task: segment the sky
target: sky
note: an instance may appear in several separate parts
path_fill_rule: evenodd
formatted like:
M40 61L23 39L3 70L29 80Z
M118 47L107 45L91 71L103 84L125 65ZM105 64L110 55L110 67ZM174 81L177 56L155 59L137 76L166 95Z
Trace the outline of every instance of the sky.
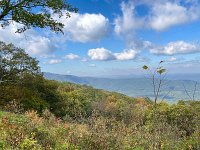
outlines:
M0 40L8 43L12 43L19 47L23 48L28 54L40 61L41 71L61 74L67 74L81 76L96 76L100 77L113 76L122 76L143 74L142 66L147 65L153 67L157 65L162 60L164 60L164 66L170 74L179 73L200 73L200 0L121 0L68 0L68 2L79 9L78 13L71 13L71 17L67 19L64 16L58 20L65 25L64 29L64 34L57 34L52 32L48 29L44 29L32 28L21 34L14 33L19 26L17 23L13 23L4 29L0 28Z

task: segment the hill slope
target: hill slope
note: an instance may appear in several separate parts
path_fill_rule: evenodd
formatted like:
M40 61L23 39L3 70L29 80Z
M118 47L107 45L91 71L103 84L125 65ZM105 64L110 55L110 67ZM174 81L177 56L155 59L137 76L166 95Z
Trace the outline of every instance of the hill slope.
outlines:
M104 78L84 77L80 77L69 75L63 75L48 73L44 73L45 78L53 80L68 82L76 83L80 84L84 84L92 86L96 88L103 89L111 91L113 91L125 94L129 96L136 97L148 97L152 98L153 96L152 84L150 79L142 78L136 78L116 79ZM184 87L183 84L191 95L194 89L195 81L185 80L167 80L165 86L163 86L161 95L160 99L166 99L167 101L174 102L183 99L188 100L189 98L185 91ZM197 85L197 90L195 95L195 99L198 100L200 99L200 85Z

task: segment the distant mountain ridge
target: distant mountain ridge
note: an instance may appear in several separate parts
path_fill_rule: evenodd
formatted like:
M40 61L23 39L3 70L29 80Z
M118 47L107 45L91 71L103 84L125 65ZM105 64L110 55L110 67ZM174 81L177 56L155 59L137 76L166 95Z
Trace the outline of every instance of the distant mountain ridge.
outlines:
M92 86L99 89L105 89L103 90L113 91L125 94L129 96L136 97L148 97L153 98L153 92L152 87L151 80L146 78L118 78L111 79L113 78L106 78L86 77L81 77L70 75L63 75L51 73L44 72L44 77L51 80L55 80L65 82L70 82L80 84L84 84ZM195 82L195 81L188 80L188 79L183 76L176 77L174 74L175 78L174 79L172 74L171 76L170 74L169 79L171 79L166 81L167 85L163 86L161 95L160 99L164 99L168 101L175 102L182 99L187 100L189 99L187 95L183 86L184 84L187 89L189 93L192 93L194 88ZM197 85L197 90L195 95L196 99L200 99L200 84ZM176 80L180 78L184 80Z
M50 80L55 80L59 81L70 82L80 84L87 84L87 81L83 79L85 78L71 75L63 75L51 73L44 72L44 77Z

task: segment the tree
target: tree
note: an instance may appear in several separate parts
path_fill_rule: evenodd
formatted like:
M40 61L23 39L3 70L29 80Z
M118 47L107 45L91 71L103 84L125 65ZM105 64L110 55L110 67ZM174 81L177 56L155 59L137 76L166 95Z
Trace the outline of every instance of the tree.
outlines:
M163 84L165 76L162 75L166 72L166 70L162 65L162 63L165 61L160 61L159 65L158 66L155 70L151 70L148 66L144 65L143 68L144 70L148 70L151 76L152 80L153 87L154 103L155 108L156 110L156 105L161 92L161 88Z
M3 42L0 42L0 85L4 83L13 83L18 81L22 78L24 74L38 75L41 74L40 69L40 68L38 65L38 61L27 54L25 52L23 49L15 47L13 44L8 44L8 45Z
M162 65L162 63L165 61L160 61L158 66L155 70L154 68L153 70L146 65L143 66L143 69L149 71L150 74L152 79L153 89L154 100L153 111L153 142L152 140L153 144L153 149L157 149L156 140L157 133L156 133L157 131L156 130L158 126L158 124L157 119L158 121L157 112L157 102L160 96L162 85L163 87L163 84L165 76L163 75L166 71L166 70ZM160 145L159 147L158 149L160 149Z
M29 56L23 49L15 47L13 44L5 44L4 42L0 42L0 108L2 108L8 104L13 101L18 104L22 104L24 110L32 109L36 110L41 113L45 108L53 108L52 111L56 111L54 109L60 101L59 96L57 90L58 86L56 82L45 80L40 70L40 68L36 59Z
M59 32L63 32L62 30L64 26L65 25L57 20L57 19L53 18L53 15L57 14L60 18L61 17L66 14L67 17L71 17L69 12L77 12L77 8L72 7L70 4L68 4L66 0L1 0L0 3L0 25L3 27L8 26L11 22L15 22L24 25L15 32L21 33L28 29L32 27L36 27L43 28L49 27L52 31Z

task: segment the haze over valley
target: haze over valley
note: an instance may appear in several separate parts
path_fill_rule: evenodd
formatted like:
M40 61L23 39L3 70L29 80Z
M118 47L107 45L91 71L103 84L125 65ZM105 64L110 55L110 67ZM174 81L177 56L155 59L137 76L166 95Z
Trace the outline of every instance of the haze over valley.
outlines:
M91 86L95 88L122 93L132 97L148 97L152 99L154 98L153 91L152 79L145 77L145 75L135 76L131 78L130 76L128 77L120 77L114 78L110 77L110 78L88 77L81 77L70 75L63 75L44 72L44 77L51 80L55 80L65 82L70 82L74 83L87 85ZM187 90L191 97L193 94L196 82L200 81L200 75L198 74L192 74L188 75L182 74L175 75L168 75L166 80L164 81L165 83L161 90L161 94L159 98L161 100L165 100L171 103L177 102L179 100L190 100L190 98L187 93L186 90ZM196 89L195 95L195 99L198 100L200 99L200 84L198 83Z

